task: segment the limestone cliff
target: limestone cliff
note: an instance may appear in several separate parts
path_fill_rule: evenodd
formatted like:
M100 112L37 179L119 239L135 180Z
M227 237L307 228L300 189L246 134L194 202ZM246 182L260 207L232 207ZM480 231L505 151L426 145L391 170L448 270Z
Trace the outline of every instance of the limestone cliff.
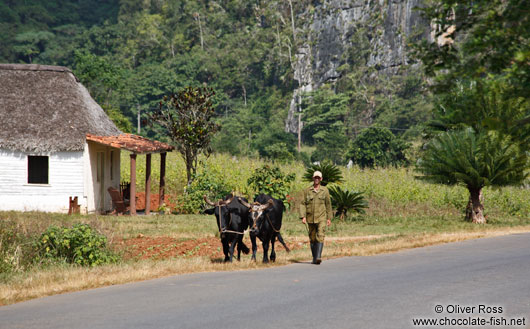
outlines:
M406 41L410 36L429 38L429 25L414 8L420 5L423 0L323 0L313 1L313 5L298 19L302 26L298 29L305 32L298 48L294 65L294 78L298 83L298 88L294 91L285 127L286 131L296 133L298 128L298 111L299 97L302 93L314 90L324 83L334 81L341 76L337 69L344 63L343 53L349 50L352 45L351 39L355 32L362 28L368 27L378 31L370 41L370 54L367 65L374 66L380 71L391 73L404 64L408 64L409 60L406 53Z

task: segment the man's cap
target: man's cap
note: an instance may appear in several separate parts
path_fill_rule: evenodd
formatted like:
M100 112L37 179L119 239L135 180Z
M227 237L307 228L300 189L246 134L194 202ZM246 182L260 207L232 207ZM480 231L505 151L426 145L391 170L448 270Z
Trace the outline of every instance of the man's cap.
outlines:
M322 173L319 171L315 171L313 175L313 179L314 177L318 177L322 178Z

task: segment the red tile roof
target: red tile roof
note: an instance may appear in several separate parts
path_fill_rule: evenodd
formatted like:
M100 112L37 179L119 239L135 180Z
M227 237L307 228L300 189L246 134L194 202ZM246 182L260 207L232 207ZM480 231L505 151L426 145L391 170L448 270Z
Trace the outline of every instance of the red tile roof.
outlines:
M139 154L156 153L168 152L174 150L174 147L168 144L158 141L151 140L137 135L127 133L114 136L99 136L88 134L86 136L86 140L116 148L128 150L128 151Z

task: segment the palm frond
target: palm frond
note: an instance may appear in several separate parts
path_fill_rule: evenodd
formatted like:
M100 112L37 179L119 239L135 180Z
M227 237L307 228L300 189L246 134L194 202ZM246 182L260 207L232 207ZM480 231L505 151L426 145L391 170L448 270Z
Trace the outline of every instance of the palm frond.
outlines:
M488 132L475 132L472 128L459 131L451 131L440 134L429 143L425 152L415 168L423 175L418 178L428 181L450 185L461 184L469 188L478 189L490 185L496 186L515 185L523 182L528 175L529 163L528 154L522 150L518 144L512 142L509 136Z
M343 177L339 167L331 163L327 162L324 162L320 164L313 164L309 166L306 170L305 174L303 176L304 181L313 181L313 173L316 171L320 171L323 177L321 185L325 186L332 183L339 183L343 181Z
M343 189L338 186L330 186L329 189L331 199L333 207L336 209L336 214L342 219L347 215L348 211L351 211L359 213L365 213L365 210L368 206L368 204L364 197L363 192L359 192L351 191Z

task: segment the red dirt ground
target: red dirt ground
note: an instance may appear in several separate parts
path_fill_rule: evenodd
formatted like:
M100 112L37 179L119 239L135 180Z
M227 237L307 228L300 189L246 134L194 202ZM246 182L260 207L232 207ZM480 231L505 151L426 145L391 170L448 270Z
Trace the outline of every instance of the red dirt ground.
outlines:
M209 257L213 260L223 258L222 246L219 238L214 237L184 240L168 237L148 237L141 234L134 238L119 241L117 247L124 252L124 259L154 259L158 260L179 257L191 257L204 256ZM275 245L277 253L285 252L285 250L278 241ZM301 246L295 243L286 243L291 250L301 248ZM251 248L251 243L247 236L244 240L247 247ZM258 257L262 257L261 255L262 251L260 242L258 242Z
M136 209L137 211L141 211L145 210L145 192L140 192L136 193L136 195L137 199L136 200ZM159 194L153 194L153 192L150 196L150 210L152 211L156 211L159 207ZM175 207L175 204L171 202L170 201L169 195L166 194L164 198L165 199L165 203L172 211Z

